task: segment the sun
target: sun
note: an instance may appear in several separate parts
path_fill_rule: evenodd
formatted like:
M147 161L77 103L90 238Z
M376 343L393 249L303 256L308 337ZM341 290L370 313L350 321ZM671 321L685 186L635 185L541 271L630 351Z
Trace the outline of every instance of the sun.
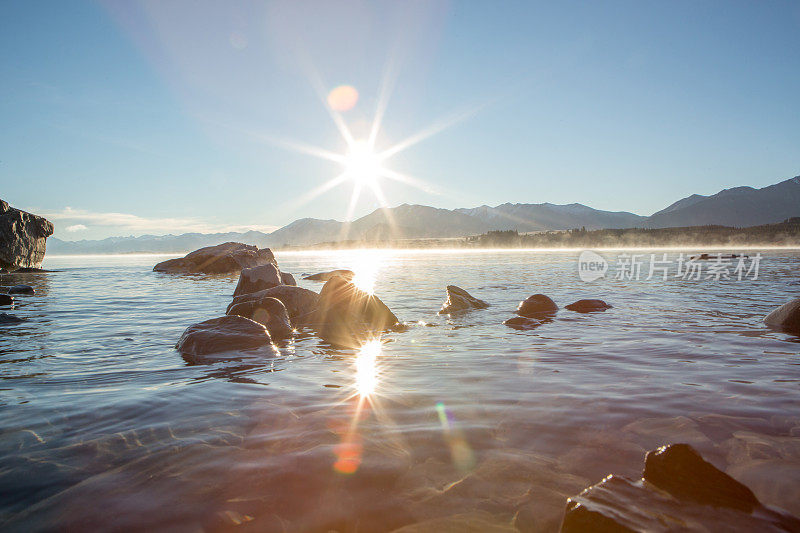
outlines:
M350 146L348 152L344 158L345 175L357 184L364 185L372 185L383 175L385 171L382 167L382 158L374 152L368 141L354 141Z

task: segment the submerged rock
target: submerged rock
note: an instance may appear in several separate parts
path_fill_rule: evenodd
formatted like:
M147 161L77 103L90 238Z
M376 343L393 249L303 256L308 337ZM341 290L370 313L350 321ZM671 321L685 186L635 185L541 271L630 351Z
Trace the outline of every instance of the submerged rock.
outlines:
M800 297L780 306L765 317L764 321L767 326L782 331L800 335Z
M228 307L226 313L229 313L233 306L242 303L250 301L257 301L267 297L274 298L281 301L286 308L290 319L294 325L300 323L300 317L309 315L316 309L320 297L318 293L304 288L288 285L280 285L272 288L244 295L236 296Z
M273 264L267 264L255 267L242 269L238 282L234 292L234 297L239 295L252 293L271 288L282 284L281 273L277 266Z
M202 248L188 254L184 257L165 261L154 266L153 271L173 273L206 273L210 274L238 272L245 268L251 268L267 264L276 264L274 256L269 248L259 249L255 246L232 242Z
M35 294L35 290L31 286L27 285L14 285L7 290L8 294L22 294L31 295Z
M357 347L380 332L396 327L399 320L379 298L359 289L351 282L340 276L334 276L323 286L316 311L312 314L311 321L316 327L321 338L333 344Z
M514 329L523 330L527 330L536 328L540 326L544 323L551 320L545 317L540 319L517 316L504 321L503 324Z
M282 284L287 285L295 286L298 284L297 283L294 277L291 273L283 272L281 272L281 278Z
M54 228L53 224L42 217L10 207L7 202L0 200L0 267L9 270L15 270L19 268L36 268L40 267L45 255L46 247L46 239L53 234Z
M596 531L618 532L639 531L797 531L800 527L800 520L790 515L762 505L748 488L703 459L692 447L686 444L673 444L647 453L642 480L635 481L612 475L568 499L561 532Z
M5 324L14 324L18 323L23 322L22 318L6 313L0 313L0 325Z
M580 313L599 312L612 308L613 307L602 300L596 299L582 299L565 306L566 309Z
M558 309L558 307L552 299L543 294L534 294L519 304L516 313L521 316L531 318L555 313Z
M9 306L13 305L14 301L13 297L7 294L0 294L0 306Z
M490 305L484 301L471 296L468 292L456 286L449 285L446 287L447 295L447 299L438 314L451 314L466 311L472 309L483 309Z
M265 326L269 333L271 338L275 339L286 338L292 335L293 330L286 307L280 300L270 297L266 297L258 300L253 299L230 306L226 314L229 315L236 315L251 319Z
M271 343L271 337L265 326L250 319L235 315L228 315L192 325L185 330L175 347L180 352L187 355L201 355L218 352L256 348Z
M352 270L340 269L315 274L303 277L304 280L323 281L327 282L332 278L336 276L342 277L348 280L352 280L355 276L355 274Z

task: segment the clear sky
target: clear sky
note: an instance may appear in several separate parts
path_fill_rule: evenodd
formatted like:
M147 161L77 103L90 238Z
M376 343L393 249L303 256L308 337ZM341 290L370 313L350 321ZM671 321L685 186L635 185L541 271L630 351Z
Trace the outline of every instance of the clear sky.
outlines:
M708 194L737 185L764 186L800 174L800 3L792 1L532 2L244 2L98 2L0 1L0 197L18 207L49 216L56 224L58 238L76 239L148 233L157 234L280 226L302 217L344 219L353 187L350 181L308 200L308 193L342 172L341 164L288 149L287 143L304 143L342 154L347 149L325 100L335 86L350 85L360 93L356 105L340 115L358 140L367 136L382 94L389 96L376 147L384 149L423 130L433 134L387 160L384 166L426 182L423 188L384 179L380 183L389 204L416 203L448 208L515 202L583 203L596 208L650 214L691 193ZM367 192L355 207L354 217L368 213L379 203Z

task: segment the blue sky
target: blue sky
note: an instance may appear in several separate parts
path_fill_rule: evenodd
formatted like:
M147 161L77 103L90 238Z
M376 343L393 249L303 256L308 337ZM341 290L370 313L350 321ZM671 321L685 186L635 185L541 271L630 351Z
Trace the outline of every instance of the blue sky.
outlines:
M339 85L353 85L361 95L354 108L340 114L358 139L367 135L383 86L390 95L376 146L384 148L431 127L438 132L392 157L385 166L428 183L423 189L390 180L380 181L389 205L416 203L448 208L512 202L582 203L601 209L630 211L647 215L684 196L740 185L763 186L800 174L800 9L798 2L405 2L33 2L6 0L0 6L0 196L15 206L50 216L61 238L76 239L148 233L157 234L280 226L302 217L344 218L354 184L346 183L307 201L308 192L342 172L339 164L286 149L285 142L302 142L341 154L347 148L325 104L326 92ZM353 214L364 215L380 205L372 194L363 194Z

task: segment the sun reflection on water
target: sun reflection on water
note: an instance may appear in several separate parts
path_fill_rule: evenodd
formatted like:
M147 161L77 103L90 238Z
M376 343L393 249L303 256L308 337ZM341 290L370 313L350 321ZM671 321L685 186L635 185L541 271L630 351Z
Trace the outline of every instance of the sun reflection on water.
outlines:
M375 392L378 382L377 358L381 353L381 344L380 340L372 340L363 345L357 354L356 363L356 388L359 395L363 397L368 396Z

